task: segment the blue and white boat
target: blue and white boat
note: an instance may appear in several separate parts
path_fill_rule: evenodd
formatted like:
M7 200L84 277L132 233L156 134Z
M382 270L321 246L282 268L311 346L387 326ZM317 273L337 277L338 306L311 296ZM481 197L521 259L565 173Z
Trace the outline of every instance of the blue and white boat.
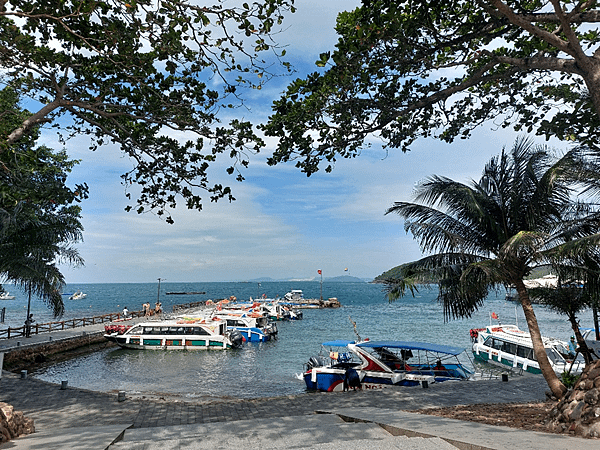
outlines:
M400 341L364 341L357 343L353 341L338 340L322 343L325 354L309 359L302 376L308 389L328 392L345 390L350 388L379 389L390 386L416 386L421 384L425 387L430 383L452 380L468 380L474 373L461 363L458 357L466 351L460 348L420 342Z
M275 323L270 322L269 318L256 312L247 312L240 310L223 310L214 312L214 316L226 321L228 330L236 330L240 332L246 341L251 342L265 342L275 338L277 336L278 330Z

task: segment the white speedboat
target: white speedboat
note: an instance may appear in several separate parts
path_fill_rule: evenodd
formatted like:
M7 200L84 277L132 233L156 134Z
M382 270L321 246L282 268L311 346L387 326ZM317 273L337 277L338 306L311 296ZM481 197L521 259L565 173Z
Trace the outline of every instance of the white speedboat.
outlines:
M596 339L595 328L581 328L582 335L589 349L592 350L592 358L596 359L600 359L600 341Z
M147 321L134 325L122 334L118 332L108 333L103 336L108 340L114 342L124 348L137 349L171 349L194 350L216 349L221 350L241 347L243 343L243 336L237 330L227 330L226 321L216 318L212 319L194 318L183 318L160 321Z
M83 299L87 297L87 294L83 293L83 292L79 290L73 294L68 298L71 300L76 300Z
M5 291L5 292L0 293L0 300L11 300L15 299L15 297L14 295L10 295L9 292Z
M502 325L492 325L479 329L472 329L470 333L474 342L472 347L474 359L518 371L541 374L540 368L534 353L530 334L520 329L515 325ZM554 371L559 375L565 372L578 373L582 372L585 366L585 362L582 356L573 357L566 342L551 337L542 337L547 356Z

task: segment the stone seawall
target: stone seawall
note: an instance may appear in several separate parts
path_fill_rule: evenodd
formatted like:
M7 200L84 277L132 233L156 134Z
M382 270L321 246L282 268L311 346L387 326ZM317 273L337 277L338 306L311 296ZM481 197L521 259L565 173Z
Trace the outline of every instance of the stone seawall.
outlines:
M116 345L116 344L109 342L103 337L103 333L94 333L79 336L49 341L45 343L39 343L32 345L27 345L27 339L23 338L21 347L13 348L5 352L4 359L4 370L15 372L22 370L31 370L40 365L47 363L51 364L66 360Z

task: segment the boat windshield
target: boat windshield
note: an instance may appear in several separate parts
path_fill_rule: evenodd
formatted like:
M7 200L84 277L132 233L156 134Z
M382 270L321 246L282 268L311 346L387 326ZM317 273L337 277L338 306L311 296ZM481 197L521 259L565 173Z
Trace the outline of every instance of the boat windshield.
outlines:
M553 348L545 348L546 352L550 361L555 364L564 363L565 363L565 360L559 352Z

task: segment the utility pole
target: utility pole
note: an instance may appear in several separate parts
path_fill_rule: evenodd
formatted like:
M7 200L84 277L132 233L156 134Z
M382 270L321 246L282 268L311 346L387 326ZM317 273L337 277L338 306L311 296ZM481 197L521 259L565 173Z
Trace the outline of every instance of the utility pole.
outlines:
M157 303L160 303L160 286L161 280L165 280L164 279L158 278L158 286L157 299Z

